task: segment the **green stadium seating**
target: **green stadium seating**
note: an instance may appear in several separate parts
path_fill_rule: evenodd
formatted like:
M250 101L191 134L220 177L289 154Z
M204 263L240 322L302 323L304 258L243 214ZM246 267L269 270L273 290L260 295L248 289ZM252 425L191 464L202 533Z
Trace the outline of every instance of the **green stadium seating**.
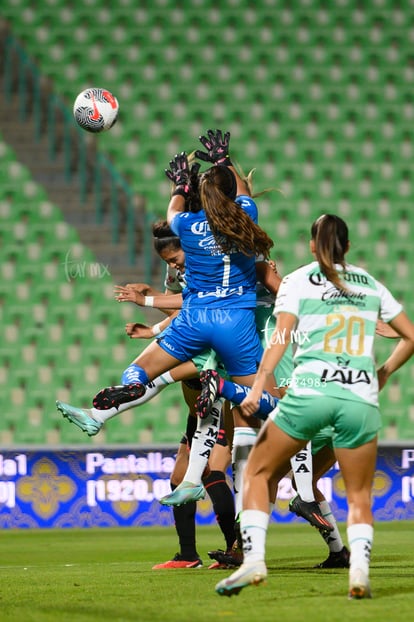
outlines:
M162 173L173 153L198 147L196 138L210 126L231 129L235 158L246 172L255 166L254 189L277 188L259 197L260 222L275 240L273 255L284 274L308 259L309 223L322 212L335 211L344 216L350 226L352 245L350 261L361 261L402 299L409 313L414 313L414 302L408 271L413 261L412 238L414 219L412 207L413 103L412 29L414 24L414 6L410 0L369 0L359 4L341 0L291 3L268 0L254 5L248 0L237 0L219 5L209 0L200 14L200 0L190 0L184 5L165 0L142 4L136 0L123 0L110 6L105 0L69 4L61 0L46 0L34 9L31 0L3 0L0 12L37 62L41 73L53 79L55 90L71 107L75 95L87 85L104 85L117 95L121 105L119 120L113 130L99 137L99 149L108 154L155 215L164 214L170 186ZM38 364L59 366L70 350L75 358L81 349L86 366L108 341L108 349L119 347L118 321L122 332L126 318L111 310L111 294L101 300L102 283L95 284L88 295L89 279L62 280L65 257L60 248L79 249L74 261L94 262L71 227L62 221L62 217L5 144L0 142L0 214L2 221L0 256L0 285L1 317L6 327L7 351L18 338L48 341L35 351ZM401 389L386 388L381 399L390 434L413 439L410 378L401 370L396 376ZM27 327L25 307L30 289L37 306L33 324ZM120 439L133 422L119 429L114 421L106 426L106 438ZM153 439L165 438L162 424L153 423ZM127 363L135 355L130 347L119 351ZM60 334L63 355L52 340ZM89 387L81 388L76 396L87 396ZM3 303L15 291L13 306ZM33 199L37 208L27 207ZM84 304L90 294L92 305Z

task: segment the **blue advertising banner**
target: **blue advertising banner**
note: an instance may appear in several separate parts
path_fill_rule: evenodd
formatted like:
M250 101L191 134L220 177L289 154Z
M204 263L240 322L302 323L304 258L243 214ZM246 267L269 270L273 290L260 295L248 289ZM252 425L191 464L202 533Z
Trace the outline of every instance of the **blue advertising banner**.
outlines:
M17 451L5 451L0 454L0 528L50 528L173 525L172 509L159 504L158 500L170 491L169 478L174 466L175 449L129 448L118 449ZM373 508L376 521L414 519L414 446L379 447L373 494ZM338 521L345 521L347 510L344 483L336 464L320 481L320 488L331 505ZM288 504L294 493L288 476L281 481L272 520L278 522L302 521L289 511ZM197 524L215 524L215 516L210 501L208 497L197 504Z

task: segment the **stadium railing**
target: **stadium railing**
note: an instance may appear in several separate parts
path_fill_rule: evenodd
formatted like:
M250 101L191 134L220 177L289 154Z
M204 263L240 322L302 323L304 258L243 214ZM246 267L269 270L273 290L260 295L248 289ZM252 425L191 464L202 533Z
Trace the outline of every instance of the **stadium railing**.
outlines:
M25 122L30 114L33 119L35 140L40 142L41 136L47 134L49 158L52 162L59 152L63 153L65 180L72 181L76 175L79 181L80 202L85 203L88 193L94 194L96 223L101 224L107 210L112 230L112 240L115 244L119 241L121 229L126 231L128 264L134 265L137 258L137 232L141 228L135 217L137 209L143 210L140 200L126 181L103 153L97 152L89 143L87 133L76 127L67 104L55 93L51 89L37 67L14 36L7 31L3 40L3 52L4 95L7 100L16 95L20 119ZM150 273L149 265L144 271ZM146 261L145 254L140 260Z

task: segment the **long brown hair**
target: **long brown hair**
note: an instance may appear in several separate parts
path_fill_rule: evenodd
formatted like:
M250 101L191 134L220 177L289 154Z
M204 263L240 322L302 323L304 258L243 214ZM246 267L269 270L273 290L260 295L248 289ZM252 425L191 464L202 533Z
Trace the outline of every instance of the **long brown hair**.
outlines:
M346 224L340 217L330 214L324 214L317 219L312 225L311 230L311 235L315 245L315 253L321 271L329 281L339 289L347 291L347 288L342 281L335 264L340 264L345 272L346 267L345 254L348 249L349 240L348 237L348 228Z
M213 166L204 173L200 181L200 197L211 231L225 254L235 249L249 256L262 254L265 258L269 258L269 252L274 243L264 230L256 224L252 220L244 210L234 202L235 196L235 184L234 174L226 166Z

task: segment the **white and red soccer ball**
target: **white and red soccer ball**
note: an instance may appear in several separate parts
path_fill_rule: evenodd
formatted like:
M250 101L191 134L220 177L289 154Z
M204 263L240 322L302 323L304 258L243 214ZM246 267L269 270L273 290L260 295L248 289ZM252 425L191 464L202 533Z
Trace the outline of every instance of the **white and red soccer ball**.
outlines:
M74 102L73 111L74 117L79 126L89 132L97 133L109 130L115 123L117 119L119 110L119 105L115 96L107 90L102 88L89 88L79 93Z

